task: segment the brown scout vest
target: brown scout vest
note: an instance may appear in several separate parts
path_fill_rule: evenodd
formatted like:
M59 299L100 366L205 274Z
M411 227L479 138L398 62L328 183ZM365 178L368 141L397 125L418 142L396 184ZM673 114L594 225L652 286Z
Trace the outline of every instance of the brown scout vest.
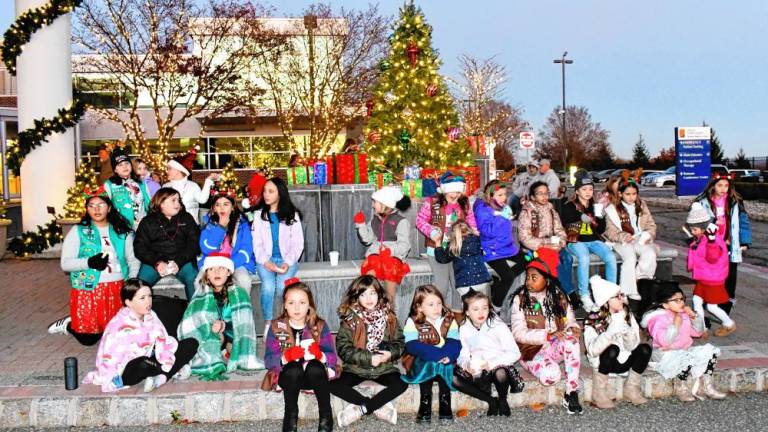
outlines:
M280 346L281 356L288 349L296 345L293 331L287 318L282 320L273 320L271 323L271 329ZM261 385L261 389L265 391L273 391L278 381L278 376L272 371L267 371ZM316 342L319 340L321 331L325 324L322 319L318 319L312 331L313 337ZM284 324L284 328L280 328L280 323Z
M443 207L437 199L432 199L431 206L431 210L430 225L440 228L442 233L445 233L446 223L446 215ZM428 249L430 247L435 248L439 246L431 239L427 236L425 240L425 244ZM466 216L464 209L461 209L458 219L464 219Z
M621 225L621 230L631 235L635 234L634 230L632 227L630 218L627 210L620 202L617 208L617 212L619 216ZM639 223L639 215L638 217L638 225ZM636 206L638 205L636 202Z
M419 342L431 345L436 345L440 342L441 336L445 340L449 329L454 320L453 314L449 312L443 321L440 329L440 333L428 322L425 320L422 324L415 323ZM407 353L402 356L401 360L406 372L409 372L415 360L413 355Z
M527 328L539 330L546 328L546 318L543 312L543 306L540 306L539 311L531 310L524 310ZM539 352L543 345L529 344L518 342L518 346L521 353L521 359L525 361L530 361ZM562 295L560 299L562 307L567 310L568 303ZM559 320L555 320L558 331L563 330L563 323ZM535 302L532 306L539 304L538 299L531 299ZM522 294L520 294L520 304L522 310Z

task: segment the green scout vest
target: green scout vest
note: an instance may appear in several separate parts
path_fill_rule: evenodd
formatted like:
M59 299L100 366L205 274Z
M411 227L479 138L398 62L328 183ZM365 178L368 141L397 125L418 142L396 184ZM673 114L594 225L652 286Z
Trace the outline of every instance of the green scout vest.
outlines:
M112 202L119 214L125 218L129 222L129 226L135 229L135 213L134 204L129 189L124 185L114 185L110 180L105 181L105 185L109 190ZM145 183L142 181L137 183L143 197L144 212L146 215L150 202L150 197Z
M88 258L96 254L100 253L102 249L100 236L98 228L92 225L86 227L78 223L77 227L80 244L78 258ZM91 291L95 288L99 281L100 271L90 268L85 270L71 272L70 277L71 285L74 289ZM109 227L109 236L117 255L121 270L125 279L127 279L129 270L125 254L125 245L126 235L121 235L115 232L111 224Z

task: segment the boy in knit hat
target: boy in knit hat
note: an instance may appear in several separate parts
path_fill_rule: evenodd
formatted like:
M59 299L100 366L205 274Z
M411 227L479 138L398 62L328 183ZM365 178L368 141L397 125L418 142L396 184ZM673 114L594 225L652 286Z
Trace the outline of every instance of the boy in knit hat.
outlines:
M736 324L719 305L728 301L729 297L725 287L725 282L728 276L729 262L728 249L722 236L717 236L718 226L712 222L708 212L700 203L694 201L688 214L684 231L692 237L688 252L687 267L696 283L692 296L693 310L700 316L704 316L704 306L706 302L706 309L721 321L722 326L715 331L715 336L724 337L729 335L736 330Z

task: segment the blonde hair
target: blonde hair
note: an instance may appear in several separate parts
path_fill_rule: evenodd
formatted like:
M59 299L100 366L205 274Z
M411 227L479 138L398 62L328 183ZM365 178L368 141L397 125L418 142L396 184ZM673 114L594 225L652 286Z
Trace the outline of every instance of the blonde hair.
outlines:
M471 233L472 231L470 226L463 220L458 220L452 225L450 233L450 237L449 250L454 256L459 257L461 253L461 250L463 242L463 237Z

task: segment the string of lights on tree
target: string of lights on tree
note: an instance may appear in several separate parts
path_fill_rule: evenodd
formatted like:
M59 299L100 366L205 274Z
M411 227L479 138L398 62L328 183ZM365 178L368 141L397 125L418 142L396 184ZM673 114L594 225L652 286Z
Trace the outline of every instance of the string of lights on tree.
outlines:
M79 219L85 214L86 210L85 203L86 197L83 193L86 187L91 191L99 189L98 177L93 167L89 164L87 160L82 160L75 174L75 185L71 187L67 190L67 201L64 206L64 217L70 219Z
M44 27L51 24L58 18L69 13L75 8L81 5L83 0L52 0L37 8L30 9L22 13L5 33L0 53L3 61L10 74L16 76L16 70L17 57L22 53L24 47L31 39L34 33ZM34 120L34 127L19 132L17 143L7 155L7 165L18 176L22 161L32 150L44 143L52 133L62 133L76 124L85 112L85 104L75 96L67 107L59 109L55 118ZM43 226L38 225L37 230L25 232L11 241L8 248L18 257L27 257L35 253L40 253L63 240L62 230L55 219Z
M51 24L58 18L69 13L81 4L83 0L52 0L42 6L28 10L22 13L5 33L1 51L3 61L9 73L15 76L17 71L16 67L17 57L22 53L24 45L28 43L35 32L46 26ZM18 145L7 156L8 167L18 176L20 170L21 162L33 149L43 144L52 133L62 133L76 124L85 112L85 104L75 96L69 106L59 109L55 118L34 120L34 126L18 133Z
M369 119L365 131L367 141L366 150L374 165L383 165L392 170L399 170L412 163L441 168L451 165L465 165L472 161L472 151L461 136L458 117L453 100L447 91L443 77L438 73L440 62L438 55L431 45L432 28L426 23L422 10L411 3L403 7L395 31L389 38L391 46L389 54L380 64L380 77L371 97L366 104Z

